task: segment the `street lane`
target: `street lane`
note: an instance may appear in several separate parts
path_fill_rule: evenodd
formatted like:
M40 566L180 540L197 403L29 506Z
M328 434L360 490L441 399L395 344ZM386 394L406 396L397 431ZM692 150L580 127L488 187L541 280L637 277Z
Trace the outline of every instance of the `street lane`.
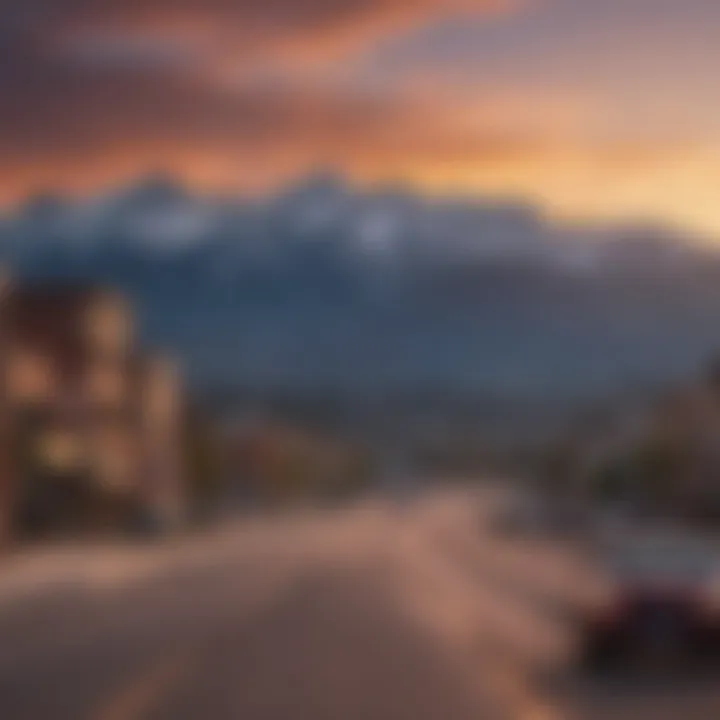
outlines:
M191 720L197 717L318 720L353 719L408 720L448 717L471 720L480 717L483 709L471 686L465 684L448 659L399 614L395 612L371 577L338 571L307 578L249 622L240 622L228 627L205 652L204 661L192 682L180 690L153 718L160 720Z
M248 519L203 536L147 547L76 549L51 564L54 581L49 585L37 571L48 559L34 556L10 563L0 583L0 717L4 720L219 720L239 718L246 720L582 720L651 720L681 717L685 720L714 720L720 716L720 696L715 679L655 682L626 679L590 683L570 664L574 633L564 610L588 575L580 554L571 545L503 538L491 533L487 520L491 499L486 493L454 492L432 493L401 505L381 498L337 511L310 511ZM12 573L22 571L22 584Z
M393 510L368 507L335 514L318 513L307 518L271 519L250 528L240 527L213 542L204 541L203 553L185 551L156 564L155 573L130 573L124 582L95 585L93 572L86 583L61 587L55 593L9 603L0 612L0 717L14 719L123 720L131 718L348 718L411 719L496 717L495 713L455 666L456 660L395 603L396 556L390 551L396 520Z

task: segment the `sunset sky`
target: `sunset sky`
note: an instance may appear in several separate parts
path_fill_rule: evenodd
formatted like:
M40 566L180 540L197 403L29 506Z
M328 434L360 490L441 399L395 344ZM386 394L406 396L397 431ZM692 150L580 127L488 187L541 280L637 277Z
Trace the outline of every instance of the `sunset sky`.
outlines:
M91 192L163 169L204 190L261 192L318 167L334 167L356 181L406 181L431 190L457 190L526 196L542 203L549 213L572 218L648 218L720 235L720 2L716 0L0 0L0 200L9 205L39 191Z

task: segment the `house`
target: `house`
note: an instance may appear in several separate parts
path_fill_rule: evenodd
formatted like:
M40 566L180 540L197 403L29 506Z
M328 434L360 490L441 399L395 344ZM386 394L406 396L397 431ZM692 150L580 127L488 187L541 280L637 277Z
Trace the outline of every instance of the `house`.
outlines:
M124 296L106 288L63 284L25 284L6 281L0 300L0 542L8 542L18 537L113 532L143 518L165 523L175 522L182 512L181 469L178 457L182 395L179 377L171 362L140 353L134 337L134 316Z
M695 517L702 515L720 518L720 370L713 365L709 371L694 379L669 389L641 408L626 408L600 428L592 428L584 434L576 433L572 443L574 449L573 486L587 497L620 496L648 509L678 516Z

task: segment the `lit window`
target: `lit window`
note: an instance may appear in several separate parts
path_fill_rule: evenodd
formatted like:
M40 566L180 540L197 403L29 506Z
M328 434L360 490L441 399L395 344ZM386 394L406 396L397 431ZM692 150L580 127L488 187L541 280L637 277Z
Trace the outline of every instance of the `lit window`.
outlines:
M137 454L137 448L131 443L127 434L118 430L108 430L100 433L97 439L95 459L97 475L100 484L110 489L126 489L132 485L134 465Z
M118 354L126 352L131 341L131 319L127 306L121 300L113 298L104 298L92 304L88 313L88 331L91 344L94 349L103 353Z
M155 360L148 375L145 389L147 416L150 424L165 426L171 421L177 410L177 379L175 371L171 364Z
M13 400L23 402L41 401L49 398L54 393L54 375L51 360L41 354L19 350L11 354L8 366L7 382L9 395Z
M91 402L102 404L120 404L124 398L126 389L125 382L125 376L119 368L112 366L100 365L91 369L88 373L86 380L87 395Z
M83 460L83 445L77 436L69 432L53 431L47 433L40 437L38 445L38 451L39 459L48 470L59 472L64 472L76 470L81 467Z

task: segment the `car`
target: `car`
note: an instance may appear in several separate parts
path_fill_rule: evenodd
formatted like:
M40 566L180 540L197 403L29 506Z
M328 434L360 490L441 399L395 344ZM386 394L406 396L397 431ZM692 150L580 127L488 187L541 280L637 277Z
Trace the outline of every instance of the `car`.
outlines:
M578 619L581 663L589 670L609 669L630 662L646 662L653 663L690 659L709 659L720 654L720 580L717 555L713 548L697 543L666 540L624 544L604 559L598 581L581 606Z

